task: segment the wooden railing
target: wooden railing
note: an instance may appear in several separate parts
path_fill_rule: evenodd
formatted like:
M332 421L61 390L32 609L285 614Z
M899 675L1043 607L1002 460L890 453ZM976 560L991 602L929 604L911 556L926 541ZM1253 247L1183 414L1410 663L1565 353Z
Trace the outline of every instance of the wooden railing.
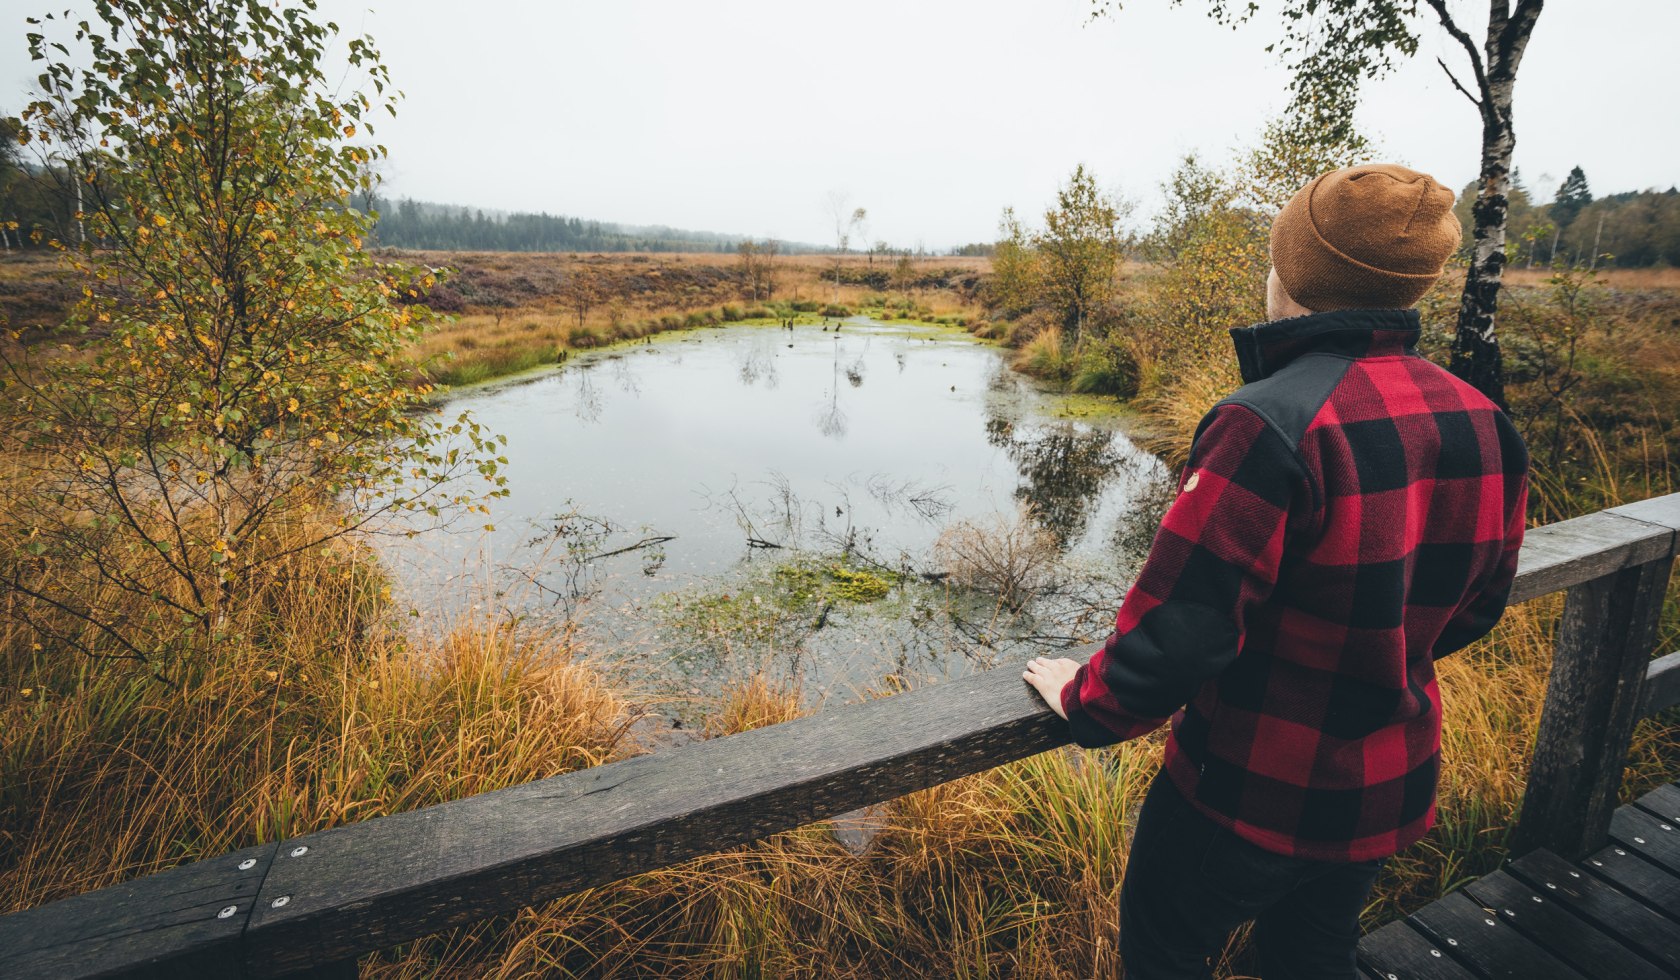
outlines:
M1067 730L1010 666L896 696L827 710L815 716L227 854L0 918L0 972L10 977L355 976L355 956L754 840L1061 746ZM1511 601L1568 590L1515 847L1578 856L1604 842L1627 750L1637 718L1680 702L1680 653L1652 660L1664 591L1680 535L1680 493L1529 531Z

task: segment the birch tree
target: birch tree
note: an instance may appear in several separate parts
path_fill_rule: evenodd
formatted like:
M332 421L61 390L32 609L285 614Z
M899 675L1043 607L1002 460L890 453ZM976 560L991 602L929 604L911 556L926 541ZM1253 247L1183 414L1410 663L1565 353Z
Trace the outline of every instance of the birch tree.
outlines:
M1416 55L1420 31L1427 23L1439 27L1463 53L1456 69L1442 58L1436 60L1457 90L1474 105L1482 124L1479 182L1474 208L1470 262L1459 307L1450 369L1503 407L1504 375L1495 319L1505 263L1511 173L1515 138L1513 107L1515 78L1545 0L1486 0L1489 15L1480 43L1449 8L1448 0L1281 0L1275 5L1283 26L1282 37L1267 47L1284 59L1291 71L1292 112L1314 112L1322 125L1320 136L1331 144L1354 137L1353 119L1360 83L1387 75L1399 61ZM1231 27L1252 20L1262 9L1254 0L1206 0L1209 17ZM1093 0L1093 16L1103 16L1121 7L1121 0ZM1483 0L1454 3L1461 11Z
M1122 250L1120 222L1128 207L1097 187L1095 177L1079 164L1066 185L1058 190L1056 205L1045 212L1045 230L1034 238L1035 249L1041 258L1040 268L1046 296L1062 314L1065 329L1071 332L1076 342L1083 334L1092 311L1109 299Z
M41 66L37 95L15 123L21 139L61 155L85 187L85 240L53 242L83 289L64 328L65 350L22 361L13 348L0 348L0 454L12 464L0 486L0 591L17 598L6 609L35 634L98 658L135 661L165 681L224 641L233 602L279 573L285 561L398 513L480 508L504 492L497 443L465 415L447 422L424 410L425 387L413 383L408 352L425 327L425 307L402 305L433 285L433 273L376 263L363 247L370 220L348 205L375 149L349 144L382 109L394 112L395 91L368 38L349 39L346 59L374 91L343 92L325 57L336 28L315 21L315 0L94 0L86 21L48 15L30 20L29 53Z
M830 192L827 198L827 206L835 226L835 254L833 274L833 303L838 304L842 261L849 248L852 236L860 231L867 219L867 210L862 207L850 208L850 194L837 190Z

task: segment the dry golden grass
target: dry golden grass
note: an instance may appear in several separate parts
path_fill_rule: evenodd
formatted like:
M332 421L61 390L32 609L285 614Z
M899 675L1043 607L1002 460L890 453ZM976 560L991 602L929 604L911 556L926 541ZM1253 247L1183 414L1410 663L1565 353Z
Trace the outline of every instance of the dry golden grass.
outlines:
M629 733L638 693L607 686L568 634L529 634L474 620L436 637L404 638L378 620L382 572L349 547L299 562L245 607L244 637L175 693L140 675L97 669L61 649L34 649L37 637L0 614L0 913L254 843L420 806L624 757L643 748ZM1160 735L1096 753L1057 750L891 802L867 851L853 854L822 823L364 958L368 976L809 977L921 976L1071 978L1117 976L1117 903L1136 809L1159 763ZM1511 610L1492 637L1440 663L1445 718L1439 826L1392 863L1370 904L1369 926L1397 916L1496 866L1520 803L1561 600L1553 596ZM1583 424L1577 467L1547 475L1553 517L1674 489L1663 426L1627 412L1606 428ZM1229 357L1178 357L1154 375L1140 408L1158 426L1159 449L1179 460L1205 407L1236 386ZM1660 303L1592 341L1596 364L1641 364L1635 389L1654 406L1671 405L1675 337ZM573 344L575 319L553 308L469 314L435 348L504 353ZM720 736L790 719L804 711L798 692L751 677L713 706L703 734ZM1680 711L1643 722L1631 753L1624 797L1671 777L1680 761ZM1629 383L1618 366L1610 383L1577 406L1583 420L1614 409ZM1252 967L1243 933L1229 946L1218 974L1240 975ZM922 298L935 313L962 309L956 293ZM1661 648L1680 646L1673 598ZM843 302L873 298L863 287L844 287ZM808 291L822 258L789 260L809 270ZM677 266L723 258L674 257ZM526 267L498 257L508 273Z
M469 384L558 362L571 350L588 349L667 331L745 321L816 320L863 311L887 319L962 323L978 319L971 285L987 268L986 258L927 257L914 262L921 285L905 288L890 281L888 260L871 263L867 255L843 258L841 286L821 278L834 270L834 258L820 255L782 256L775 261L775 295L754 297L744 288L735 257L717 253L577 255L409 252L392 254L403 261L456 270L432 296L432 305L453 317L436 325L414 354L427 377L451 385ZM578 303L574 286L587 283L588 302Z
M249 844L435 803L623 757L640 748L628 735L635 694L607 688L566 634L529 635L475 621L414 644L376 628L364 598L381 584L378 568L345 551L299 566L269 603L274 643L234 648L181 692L33 650L15 623L3 635L9 687L0 701L0 890L9 911ZM868 850L853 854L822 823L363 959L369 976L910 976L1113 977L1119 971L1114 939L1118 894L1137 808L1159 761L1160 735L1099 752L1059 749L887 804ZM1391 865L1372 901L1372 924L1401 913L1496 865L1519 804L1560 603L1556 596L1513 609L1491 639L1441 663L1445 727L1439 827ZM789 720L804 712L798 691L753 677L726 693L703 728L711 738ZM1669 777L1680 743L1680 717L1673 713L1642 726L1632 754L1628 793ZM1252 967L1243 933L1229 947L1221 975L1239 975Z
M1115 942L1119 890L1137 810L1158 766L1161 735L1098 752L1056 750L889 803L869 848L859 855L841 848L823 823L531 910L502 927L480 926L469 945L459 936L415 945L402 957L365 960L370 975L419 976L447 962L468 975L815 977L926 976L1072 978L1119 976ZM1370 924L1390 919L1497 865L1504 838L1520 804L1530 739L1543 697L1551 630L1561 603L1554 597L1514 609L1492 638L1440 664L1446 721L1439 825L1424 841L1392 862L1371 902ZM1629 793L1666 778L1680 733L1680 720L1669 718L1641 726L1628 779ZM718 734L798 713L797 695L753 681L741 688L720 714L741 721L714 727ZM1217 976L1253 975L1246 931L1237 933L1222 958Z
M481 621L463 622L440 637L414 642L379 625L384 572L363 548L342 543L284 559L271 576L242 590L212 655L175 671L179 689L160 684L147 670L90 661L26 627L8 605L0 611L0 654L5 679L0 704L0 912L16 910L189 860L382 814L407 810L622 757L629 748L627 703L574 658L570 637L517 634ZM293 528L306 541L319 529Z
M1146 448L1160 456L1174 469L1182 467L1188 458L1193 436L1201 420L1212 407L1242 384L1233 357L1221 356L1193 362L1180 362L1173 370L1161 372L1138 403L1148 424L1142 439Z
M1593 271L1610 287L1622 289L1680 289L1680 268L1631 268L1625 269L1604 267ZM1508 284L1522 286L1540 286L1553 274L1551 270L1542 267L1530 268L1516 266L1507 268L1504 273L1504 281ZM1461 274L1458 280L1461 288L1462 280Z

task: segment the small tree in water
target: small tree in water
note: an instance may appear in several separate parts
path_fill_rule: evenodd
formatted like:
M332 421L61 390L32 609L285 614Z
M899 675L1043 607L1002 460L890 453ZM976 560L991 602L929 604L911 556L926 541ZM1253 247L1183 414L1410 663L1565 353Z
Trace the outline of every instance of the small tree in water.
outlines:
M3 449L15 468L0 491L0 558L18 615L41 637L98 656L134 659L165 680L178 676L184 654L203 653L225 638L232 607L286 560L396 512L471 507L503 492L494 443L465 415L447 423L417 410L427 389L412 383L406 352L422 331L425 309L396 303L431 286L433 275L375 263L361 247L371 219L350 206L384 148L350 144L378 107L394 113L395 92L367 37L349 41L347 54L375 92L338 96L324 74L324 49L337 27L313 22L314 0L276 8L267 0L97 0L90 21L31 19L30 55L43 63L39 96L20 117L22 138L57 153L85 188L85 243L60 248L83 282L83 298L66 327L82 341L44 357L5 354ZM57 27L76 48L45 35Z

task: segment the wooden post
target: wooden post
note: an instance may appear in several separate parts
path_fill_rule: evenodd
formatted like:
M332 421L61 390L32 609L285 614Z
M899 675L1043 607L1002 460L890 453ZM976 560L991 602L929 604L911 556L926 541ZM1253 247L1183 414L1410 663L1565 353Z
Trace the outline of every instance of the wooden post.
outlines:
M1573 860L1604 845L1641 700L1641 690L1655 644L1658 620L1673 558L1672 554L1573 586L1567 594L1521 814L1510 848L1513 856L1544 848Z

